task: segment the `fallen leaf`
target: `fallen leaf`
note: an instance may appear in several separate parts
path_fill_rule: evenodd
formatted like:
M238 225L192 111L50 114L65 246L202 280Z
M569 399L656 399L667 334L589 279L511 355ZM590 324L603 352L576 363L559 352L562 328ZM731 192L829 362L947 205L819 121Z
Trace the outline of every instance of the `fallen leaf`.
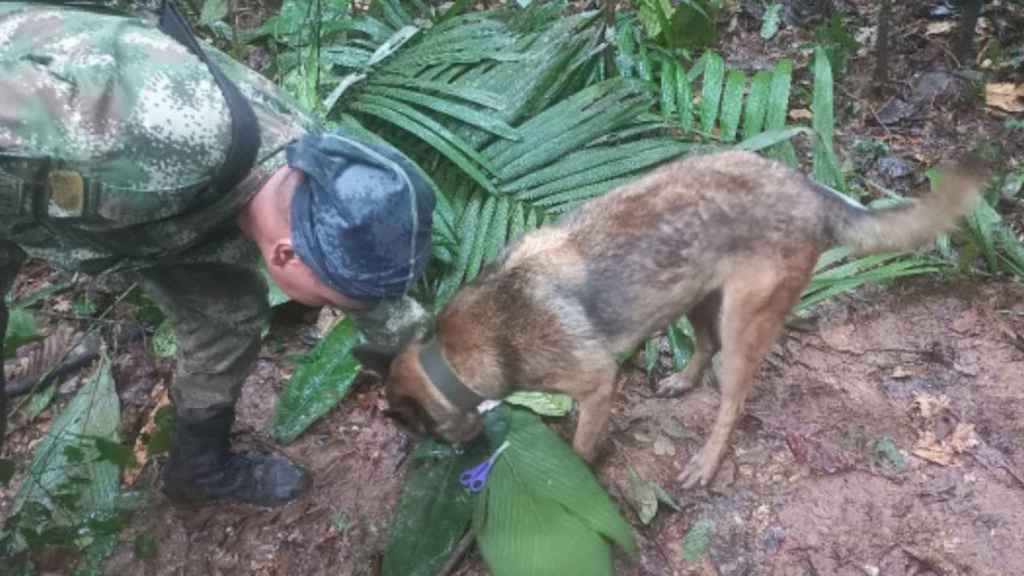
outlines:
M975 433L975 428L973 424L967 424L962 422L958 423L949 441L951 448L957 453L962 453L976 446L980 443Z
M790 119L795 120L810 120L813 118L813 114L810 110L801 108L799 109L794 109L789 112Z
M675 448L670 440L664 436L659 435L654 442L654 453L659 456L674 456L676 452Z
M912 454L930 462L944 466L949 466L952 462L952 453L949 447L937 441L933 433L929 431L925 431L919 438L916 444L911 450Z
M644 525L648 525L652 521L656 514L658 509L658 497L657 492L653 483L640 477L631 467L629 471L630 485L631 489L629 495L631 504L636 511L639 519Z
M944 412L949 408L950 402L949 398L944 395L935 396L927 393L915 391L913 394L912 407L918 411L922 418L929 420L938 415Z
M955 23L952 21L938 21L927 24L925 36L931 36L944 34L952 31L955 27Z
M1012 83L988 83L985 88L985 95L986 105L990 107L1013 113L1017 113L1024 112L1024 84L1017 85Z
M710 545L712 536L714 529L714 522L709 519L702 519L695 523L687 532L682 540L683 556L686 561L692 562L704 555Z
M124 468L122 474L123 483L128 486L133 486L148 461L149 452L147 449L147 444L146 439L152 435L156 427L155 417L157 413L161 408L170 404L168 393L166 387L159 387L160 393L158 401L154 407L150 412L144 425L136 439L133 451L136 460L140 465L136 467Z

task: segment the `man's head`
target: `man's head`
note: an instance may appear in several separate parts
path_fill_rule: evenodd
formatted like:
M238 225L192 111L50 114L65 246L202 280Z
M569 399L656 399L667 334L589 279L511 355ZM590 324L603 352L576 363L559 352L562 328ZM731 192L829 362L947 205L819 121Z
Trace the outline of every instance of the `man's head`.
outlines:
M430 253L430 233L434 203L433 189L422 173L396 150L386 145L362 143L339 134L308 135L287 147L288 163L275 172L251 201L239 224L258 245L271 277L289 297L309 305L331 305L350 310L366 308L375 302L401 297L422 272Z

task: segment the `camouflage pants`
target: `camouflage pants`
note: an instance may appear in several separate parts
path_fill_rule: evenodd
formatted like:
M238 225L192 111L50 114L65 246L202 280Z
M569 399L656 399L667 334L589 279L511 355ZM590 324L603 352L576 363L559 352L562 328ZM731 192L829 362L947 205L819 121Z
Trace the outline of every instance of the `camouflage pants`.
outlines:
M253 268L216 263L192 263L166 267L145 269L138 272L143 287L174 324L178 345L176 371L170 393L178 411L186 411L199 419L218 409L233 406L238 398L242 384L258 354L261 331L268 316L267 286L261 273Z
M201 417L221 408L232 406L237 400L241 386L258 353L262 328L269 312L266 283L261 273L251 268L219 263L186 263L142 270L136 272L142 286L174 324L178 343L176 372L170 393L177 409ZM18 245L0 238L0 289L5 296L10 289L25 255Z

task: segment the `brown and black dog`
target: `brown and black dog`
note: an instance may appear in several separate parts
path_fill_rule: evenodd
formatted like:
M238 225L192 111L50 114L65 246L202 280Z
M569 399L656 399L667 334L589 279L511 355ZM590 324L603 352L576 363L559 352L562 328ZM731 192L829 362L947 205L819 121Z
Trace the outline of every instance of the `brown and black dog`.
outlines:
M649 337L685 313L694 327L695 353L684 370L659 382L658 395L675 396L699 383L712 356L722 349L721 405L710 437L680 475L684 488L707 484L714 476L754 380L759 364L809 281L820 254L830 246L845 245L855 254L912 249L953 227L978 195L984 179L976 170L947 169L935 191L920 200L897 207L871 211L779 164L747 152L725 152L677 160L586 204L557 222L527 234L509 246L493 265L453 297L438 315L434 337L411 342L392 362L386 383L389 412L418 433L432 433L450 442L466 442L481 431L481 418L474 407L484 399L500 399L515 390L542 390L566 393L579 402L579 417L572 447L584 458L592 462L608 421L618 374L617 356L633 351Z

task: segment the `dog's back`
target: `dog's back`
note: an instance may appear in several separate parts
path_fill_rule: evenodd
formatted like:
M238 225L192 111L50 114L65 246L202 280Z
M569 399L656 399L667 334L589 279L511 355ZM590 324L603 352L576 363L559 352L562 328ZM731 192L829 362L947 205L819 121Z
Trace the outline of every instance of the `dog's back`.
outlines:
M879 211L867 210L838 194L817 185L798 172L752 153L735 151L687 158L669 163L638 180L591 201L556 223L531 232L512 244L469 285L462 289L438 316L439 330L464 343L461 351L453 348L452 355L477 358L474 372L511 378L523 387L534 387L554 369L575 370L572 356L590 357L599 350L613 356L633 350L651 334L722 290L724 285L784 284L787 301L802 291L822 250L843 243L862 252L903 249L929 238L959 217L978 191L962 178L953 178L938 193L907 206Z

